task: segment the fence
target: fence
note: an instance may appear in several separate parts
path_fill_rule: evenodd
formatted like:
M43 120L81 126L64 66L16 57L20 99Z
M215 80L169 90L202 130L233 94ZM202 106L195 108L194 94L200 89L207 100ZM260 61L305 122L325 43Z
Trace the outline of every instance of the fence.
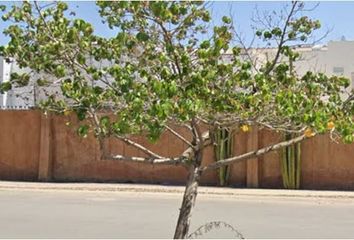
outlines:
M74 116L57 116L47 117L35 110L1 110L0 115L0 180L58 181L132 182L172 184L184 184L188 173L183 167L171 166L155 166L147 164L106 160L101 160L99 148L94 137L80 138L75 134L74 127L69 127L65 124L69 119L75 127L76 120ZM302 158L301 189L354 189L354 144L348 145L332 143L328 136L319 136L304 141L302 145L301 160ZM280 167L281 152L276 151L246 162L235 163L231 167L231 173L229 181L231 186L242 187L282 188L282 183ZM235 154L239 154L280 141L281 136L273 132L263 130L240 133L235 136L234 146ZM152 144L143 138L136 136L132 138L142 144L147 145L162 156L178 156L188 146L167 132L162 135L158 143ZM109 139L107 145L110 152L123 155L142 156L144 154L116 139ZM217 172L207 172L202 179L202 185L217 185ZM203 164L214 161L214 155L212 147L208 147L204 155ZM181 129L176 129L182 134L187 134Z

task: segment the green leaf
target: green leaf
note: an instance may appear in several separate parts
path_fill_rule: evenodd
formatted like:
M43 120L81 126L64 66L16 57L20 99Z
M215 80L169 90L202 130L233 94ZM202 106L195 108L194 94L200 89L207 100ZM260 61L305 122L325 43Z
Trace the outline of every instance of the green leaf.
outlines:
M151 8L154 15L158 17L159 17L163 9L162 10L162 6L161 2L153 2L150 4L150 8Z
M230 24L232 20L231 19L230 17L224 16L223 15L222 20L223 22L227 24Z
M200 44L200 47L203 49L205 49L210 47L210 41L206 40L204 41Z
M5 15L1 15L3 16L1 17L3 21L5 21L9 20L9 17L11 17L7 14L3 14Z
M269 39L273 36L272 35L269 31L267 31L263 33L264 38Z
M93 79L95 80L99 80L100 79L100 75L99 72L94 72L92 75Z
M77 60L79 64L84 65L86 61L85 56L83 54L79 53L77 57Z
M208 22L212 19L211 18L210 12L206 11L207 12L203 12L202 19L203 21Z
M57 6L58 8L59 9L63 11L67 10L68 9L68 5L64 2L59 2Z
M86 138L88 135L89 126L87 125L82 125L78 128L77 133L80 137Z
M344 142L347 143L353 143L354 139L354 136L352 135L348 135L344 137Z
M43 79L37 79L37 85L40 86L45 86L49 84L49 82Z
M107 128L109 125L110 121L108 116L104 116L102 117L101 117L100 121L100 125L103 127Z
M276 36L281 36L282 32L282 31L279 27L275 27L277 28L272 29L271 34L275 35Z
M11 90L12 86L13 85L9 82L2 82L4 83L0 83L0 93L3 94L8 91Z
M86 112L88 112L84 109L83 108L75 110L78 118L78 120L83 121L86 117Z
M102 88L99 86L95 86L93 89L95 95L99 95L100 94L104 91L103 88Z
M64 65L58 65L55 70L55 74L56 76L62 78L60 77L64 77L66 73Z
M149 38L149 36L144 32L139 32L136 36L138 40L144 42L148 40Z
M83 31L85 36L88 36L92 34L93 32L93 28L89 23L84 29Z

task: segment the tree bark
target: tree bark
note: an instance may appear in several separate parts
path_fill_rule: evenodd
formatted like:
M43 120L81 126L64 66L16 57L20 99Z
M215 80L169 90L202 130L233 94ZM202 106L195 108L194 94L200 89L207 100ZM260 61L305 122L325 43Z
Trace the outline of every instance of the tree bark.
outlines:
M203 134L194 118L191 123L193 138L192 144L196 146L193 152L194 154L194 160L189 169L189 175L184 194L176 227L174 237L174 239L184 239L188 237L188 233L193 209L196 201L198 187L202 171L201 163L202 161L204 149L204 143Z
M180 210L179 217L177 223L176 229L175 230L174 239L183 239L187 238L192 214L192 211L194 207L197 195L197 190L199 183L201 172L200 168L201 167L192 165L190 169L189 175L184 194L182 204Z

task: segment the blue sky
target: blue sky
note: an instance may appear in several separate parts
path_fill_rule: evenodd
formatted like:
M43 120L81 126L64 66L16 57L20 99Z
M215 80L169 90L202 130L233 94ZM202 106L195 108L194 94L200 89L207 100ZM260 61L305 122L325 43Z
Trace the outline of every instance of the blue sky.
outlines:
M343 35L348 40L354 40L354 29L353 25L354 21L354 2L336 2L319 2L319 6L313 11L307 13L310 17L321 20L323 28L318 34L318 36L322 36L327 29L332 29L328 36L321 43L325 43L331 40L339 40ZM240 32L249 39L252 35L252 31L250 25L252 24L251 19L255 12L256 5L260 12L277 10L278 11L290 2L275 2L269 1L265 2L247 1L217 1L215 2L210 2L210 7L214 19L220 19L224 15L229 15L231 10L234 17L234 21ZM79 2L73 1L69 2L70 8L76 12L78 17L82 18L90 22L94 25L96 34L106 36L114 36L115 32L111 30L105 25L102 24L100 19L94 2L79 1ZM8 40L1 32L8 26L0 20L0 45L5 44ZM305 5L309 8L313 7L317 2L306 2ZM1 2L1 4L10 5L15 2ZM219 20L215 20L217 24Z

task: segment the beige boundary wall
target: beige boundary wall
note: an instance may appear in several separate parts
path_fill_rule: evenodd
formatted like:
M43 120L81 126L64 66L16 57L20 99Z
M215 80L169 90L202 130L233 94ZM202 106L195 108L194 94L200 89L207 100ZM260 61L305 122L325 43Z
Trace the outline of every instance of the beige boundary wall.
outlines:
M53 181L129 182L144 183L177 184L184 184L188 173L183 167L167 166L154 166L142 163L131 163L107 160L101 160L98 144L92 136L82 139L77 136L73 127L64 125L70 118L57 116L47 117L38 111L32 110L17 111L3 110L0 113L0 180ZM301 189L349 189L354 190L354 144L348 145L334 143L326 136L320 136L312 139L305 140L302 144L301 162L302 160ZM282 188L280 169L281 151L269 153L259 158L232 165L230 185L236 187ZM262 130L238 134L235 138L234 148L237 154L268 145L280 140L280 135L269 131ZM136 141L149 146L158 153L165 156L177 156L184 151L186 145L169 133L164 133L158 143L152 144L141 137L133 137ZM109 139L106 143L110 153L135 156L144 156L143 153L115 139ZM217 185L217 173L213 171L205 174L202 179L202 185ZM214 161L213 149L209 147L206 151L203 162L208 163ZM176 129L182 134L190 138L182 129ZM72 117L71 122L75 125L76 119Z

